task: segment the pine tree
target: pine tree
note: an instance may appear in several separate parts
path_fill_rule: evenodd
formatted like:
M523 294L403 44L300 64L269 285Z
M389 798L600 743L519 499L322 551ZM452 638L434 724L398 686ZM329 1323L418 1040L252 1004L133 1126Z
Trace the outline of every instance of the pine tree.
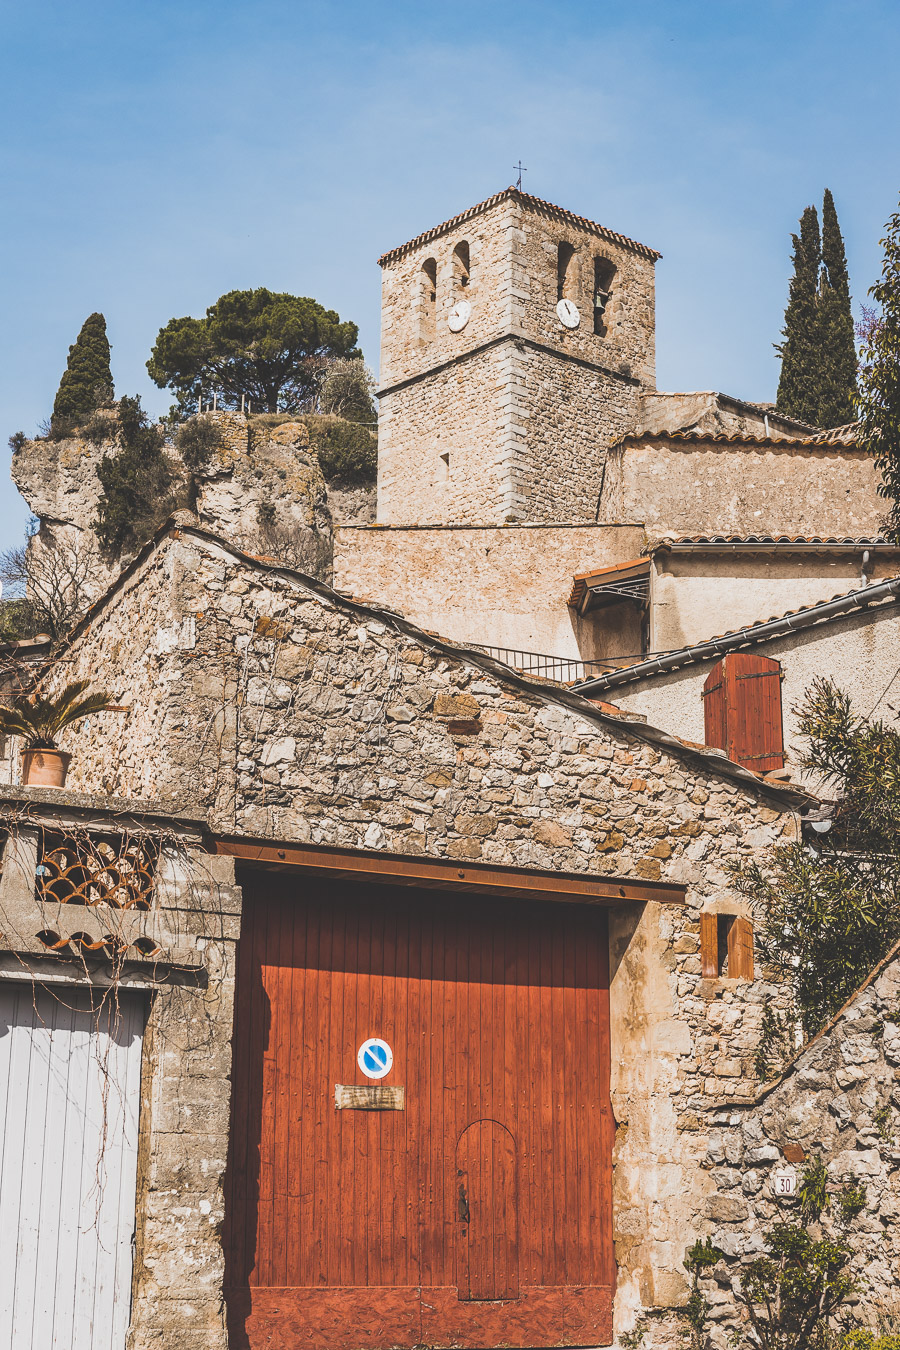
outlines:
M854 397L856 390L857 361L848 272L844 244L831 191L825 189L822 218L822 271L819 290L817 324L819 332L818 404L817 425L828 429L854 420Z
M110 364L110 346L107 338L105 317L99 313L93 313L85 321L74 344L70 346L66 369L61 379L54 403L52 422L59 427L67 423L74 424L86 418L98 408L111 404L114 398L114 390Z
M819 411L818 380L818 362L817 299L821 252L818 217L815 207L805 208L800 220L800 233L793 235L793 270L783 332L784 342L776 348L783 358L776 402L777 411L789 417L816 425Z
M857 405L860 422L859 444L875 456L882 478L879 492L891 502L885 530L893 541L900 542L900 211L888 220L885 238L881 241L884 251L881 279L869 291L880 308L873 317L863 349Z

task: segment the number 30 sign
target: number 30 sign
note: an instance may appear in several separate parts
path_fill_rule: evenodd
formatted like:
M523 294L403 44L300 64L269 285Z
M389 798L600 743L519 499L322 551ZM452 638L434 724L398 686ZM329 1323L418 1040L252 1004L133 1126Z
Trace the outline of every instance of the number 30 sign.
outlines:
M781 1197L789 1197L796 1194L797 1186L797 1173L791 1169L776 1170L772 1176L772 1188L775 1195Z

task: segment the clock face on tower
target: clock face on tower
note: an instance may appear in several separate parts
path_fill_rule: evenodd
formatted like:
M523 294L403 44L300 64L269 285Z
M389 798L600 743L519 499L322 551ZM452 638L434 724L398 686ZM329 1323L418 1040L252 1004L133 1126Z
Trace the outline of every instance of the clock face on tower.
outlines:
M576 329L579 325L581 316L577 307L570 299L561 299L556 306L556 311L559 319L563 326L569 329Z
M466 326L471 314L471 306L468 301L462 300L455 304L448 317L448 326L452 332L459 332Z

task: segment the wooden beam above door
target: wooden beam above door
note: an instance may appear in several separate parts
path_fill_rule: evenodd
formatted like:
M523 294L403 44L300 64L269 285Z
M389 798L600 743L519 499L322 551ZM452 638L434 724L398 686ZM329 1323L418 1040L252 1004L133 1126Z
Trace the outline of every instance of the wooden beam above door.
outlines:
M301 868L311 875L350 880L366 879L384 884L481 893L494 896L611 905L624 901L684 905L686 893L685 886L667 882L508 866L399 854L266 840L243 836L217 836L210 845L212 852L269 870L286 872Z

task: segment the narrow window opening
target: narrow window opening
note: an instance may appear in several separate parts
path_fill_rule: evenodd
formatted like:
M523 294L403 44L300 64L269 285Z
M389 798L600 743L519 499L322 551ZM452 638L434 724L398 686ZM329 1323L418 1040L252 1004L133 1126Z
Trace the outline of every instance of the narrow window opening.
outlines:
M438 474L438 482L445 483L449 481L450 473L450 456L449 452L444 452L439 455Z
M557 269L557 301L564 299L575 299L571 292L574 270L571 264L575 251L574 247L567 242L563 241L558 244Z
M428 258L423 262L419 278L420 294L420 319L421 335L425 341L433 340L435 333L437 277L437 264L435 258Z
M467 288L470 284L471 276L469 243L462 240L453 250L453 260L454 284L457 289Z
M754 952L752 923L745 916L725 913L702 913L700 919L701 974L705 978L724 978L752 980L754 976Z
M611 295L616 269L614 264L606 258L599 257L594 259L594 293L593 306L595 335L605 336L608 330L607 317L607 311Z
M715 916L717 921L716 931L717 943L717 969L719 974L724 977L728 976L729 935L736 919L735 915L719 914Z

